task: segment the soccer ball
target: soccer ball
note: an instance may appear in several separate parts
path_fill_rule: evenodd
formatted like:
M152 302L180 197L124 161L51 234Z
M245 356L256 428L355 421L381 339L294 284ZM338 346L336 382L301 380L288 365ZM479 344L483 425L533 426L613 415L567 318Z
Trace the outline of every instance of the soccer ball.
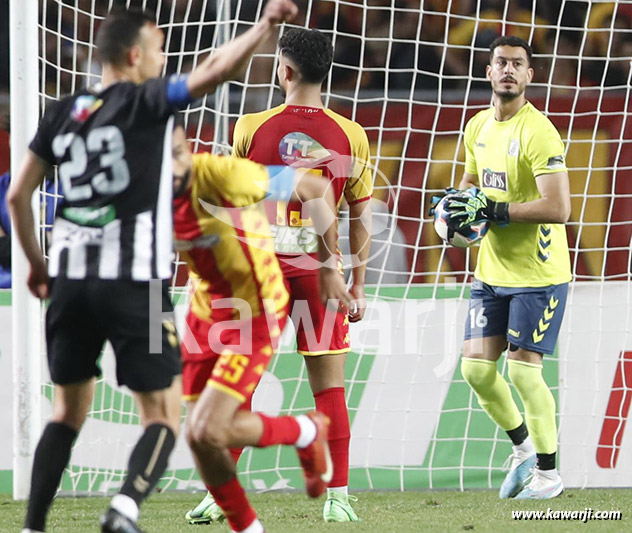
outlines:
M444 242L458 248L467 248L479 244L486 234L489 227L489 220L479 220L457 230L454 223L450 222L450 211L446 204L449 198L456 195L445 195L439 202L435 208L434 215L434 227L436 232Z

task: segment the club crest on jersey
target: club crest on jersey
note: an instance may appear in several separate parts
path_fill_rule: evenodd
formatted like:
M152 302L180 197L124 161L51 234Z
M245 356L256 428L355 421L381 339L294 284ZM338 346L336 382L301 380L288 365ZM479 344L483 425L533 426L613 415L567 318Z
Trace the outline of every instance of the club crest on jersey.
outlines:
M501 190L507 192L507 176L505 172L497 172L487 168L483 170L482 183L484 188L491 188Z
M512 139L510 142L508 151L508 155L512 157L516 157L519 155L520 149L520 144L518 139Z
M104 100L98 99L92 95L82 95L75 100L71 115L73 120L84 123L88 118L102 106Z
M319 142L302 132L293 132L285 135L281 140L279 144L279 154L283 162L288 166L305 161L316 161L326 158L330 155L329 151L322 146Z

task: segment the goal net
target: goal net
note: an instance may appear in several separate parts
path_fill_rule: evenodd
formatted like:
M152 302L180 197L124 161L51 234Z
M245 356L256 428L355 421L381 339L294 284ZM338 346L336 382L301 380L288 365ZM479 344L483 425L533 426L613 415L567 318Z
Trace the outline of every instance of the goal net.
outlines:
M301 0L295 25L319 28L331 36L335 51L333 71L324 84L324 104L363 125L369 137L375 178L374 221L371 257L367 272L369 307L366 318L351 328L352 353L346 358L347 396L352 429L350 489L490 488L499 486L511 442L487 417L460 374L458 362L476 249L464 251L442 245L426 215L431 194L458 183L463 172L463 131L467 119L490 104L490 88L485 76L489 44L498 34L518 35L533 44L535 76L526 96L555 123L566 146L572 197L572 216L567 226L574 275L558 350L544 362L545 376L557 400L560 431L560 467L567 486L629 486L632 470L632 439L624 433L632 391L631 284L632 188L629 109L632 44L632 6L627 2L515 0L407 0L323 1ZM128 455L141 430L128 391L116 388L111 357L106 354L94 404L63 479L62 491L72 493L109 493L121 486ZM100 80L93 43L97 27L113 1L51 0L40 2L39 50L40 84L38 88L40 110L63 95ZM166 37L167 73L187 71L220 43L247 29L261 15L263 0L128 0L125 5L153 9ZM276 81L276 36L261 48L241 81L226 85L182 113L196 151L230 152L231 128L239 115L268 108L283 102ZM270 413L299 413L313 408L313 397L290 327L255 396L255 408ZM292 449L246 450L237 468L247 489L266 490L302 487L301 474ZM182 436L161 485L166 489L203 488ZM178 262L172 290L181 320L186 308L186 269ZM49 415L53 390L43 370L42 418ZM345 248L345 214L341 216L341 245ZM56 193L41 192L51 202Z

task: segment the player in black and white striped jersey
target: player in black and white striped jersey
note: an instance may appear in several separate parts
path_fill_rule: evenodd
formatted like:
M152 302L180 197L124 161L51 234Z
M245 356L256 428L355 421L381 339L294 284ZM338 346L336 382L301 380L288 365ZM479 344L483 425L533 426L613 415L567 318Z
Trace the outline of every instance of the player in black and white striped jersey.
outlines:
M171 140L173 114L238 72L260 42L269 36L275 25L293 17L297 7L289 0L269 0L260 21L241 36L223 46L188 75L161 79L164 35L155 24L155 17L142 12L119 10L111 12L98 30L97 46L103 65L102 86L83 90L48 107L8 195L14 227L29 262L28 287L37 298L51 298L46 320L49 369L55 386L53 414L36 448L25 532L44 532L47 513L70 455L72 445L87 416L100 370L97 360L106 339L112 343L117 361L117 380L134 391L144 431L130 457L127 478L101 521L102 532L138 532L139 503L150 493L164 471L180 425L180 361L173 322L164 321L165 314L173 311L167 292L171 272L172 234L172 195ZM51 166L57 165L64 196L54 223L48 270L36 239L30 200ZM150 280L162 280L162 309L150 312ZM152 353L150 332L156 320L162 348L161 353Z

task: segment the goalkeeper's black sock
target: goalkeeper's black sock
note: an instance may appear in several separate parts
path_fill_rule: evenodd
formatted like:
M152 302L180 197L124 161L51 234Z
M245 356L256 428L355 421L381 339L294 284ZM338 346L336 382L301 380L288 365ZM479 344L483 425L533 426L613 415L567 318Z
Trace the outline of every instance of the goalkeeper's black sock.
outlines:
M45 525L47 514L60 482L63 472L69 461L73 443L77 435L77 431L62 423L50 422L46 427L40 439L35 452L31 480L31 487L26 518L24 524L24 528L39 531L45 531Z
M548 470L552 470L556 468L556 452L548 454L538 453L536 454L537 460L537 469L544 471Z
M148 426L136 445L130 457L128 465L128 475L119 493L131 497L139 506L155 486L167 467L169 457L175 445L175 436L172 430L167 425L157 423Z
M528 432L526 424L522 421L521 425L514 429L506 432L512 442L514 446L518 446L524 442L528 436Z

